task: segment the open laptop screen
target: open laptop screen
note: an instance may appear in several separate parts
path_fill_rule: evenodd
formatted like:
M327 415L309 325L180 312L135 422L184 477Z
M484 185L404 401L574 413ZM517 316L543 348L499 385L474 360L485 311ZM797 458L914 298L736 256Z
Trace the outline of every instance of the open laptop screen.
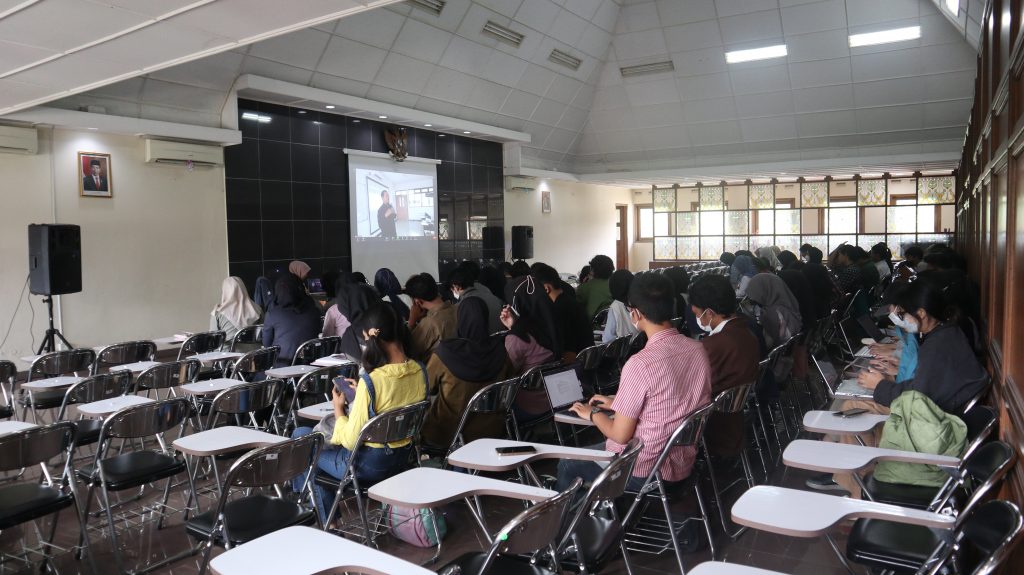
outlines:
M556 411L567 408L575 402L584 400L582 387L574 366L566 366L543 374L544 385L552 408Z

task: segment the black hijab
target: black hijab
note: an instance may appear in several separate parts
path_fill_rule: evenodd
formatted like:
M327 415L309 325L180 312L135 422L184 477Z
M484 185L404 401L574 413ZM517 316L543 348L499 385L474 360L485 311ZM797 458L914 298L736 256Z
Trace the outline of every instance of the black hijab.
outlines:
M480 383L491 383L499 378L507 362L507 354L502 337L491 337L488 332L487 307L483 299L472 297L461 301L457 307L457 337L441 341L434 352L453 375L459 379L469 382Z
M528 342L531 336L543 347L551 351L559 359L563 353L562 339L560 330L556 321L552 302L544 290L540 281L528 275L523 278L516 279L515 287L511 290L510 305L517 316L509 334Z
M304 284L295 276L291 274L283 274L278 278L274 288L274 298L273 303L275 308L297 314L304 313L308 308L315 307L315 303L310 296L306 293Z
M372 287L364 283L340 283L337 295L337 304L338 309L351 325L342 336L341 345L341 351L353 358L358 359L362 357L362 351L359 345L362 340L362 334L357 332L356 326L366 311L381 303L381 299Z

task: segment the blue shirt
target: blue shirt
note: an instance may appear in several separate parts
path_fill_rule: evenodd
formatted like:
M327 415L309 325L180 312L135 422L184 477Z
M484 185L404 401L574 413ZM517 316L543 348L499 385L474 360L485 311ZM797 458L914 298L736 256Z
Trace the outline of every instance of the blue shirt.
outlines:
M895 381L899 383L912 379L917 371L918 353L918 342L915 334L911 334L897 327L896 329L899 336L903 343L899 366Z

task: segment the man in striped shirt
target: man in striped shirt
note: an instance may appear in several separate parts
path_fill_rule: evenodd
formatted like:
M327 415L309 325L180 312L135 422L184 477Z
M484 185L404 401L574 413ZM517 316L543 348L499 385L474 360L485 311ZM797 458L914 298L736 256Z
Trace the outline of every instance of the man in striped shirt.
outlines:
M599 408L576 403L570 409L579 416L592 421L607 439L606 444L593 447L619 453L633 437L639 437L644 444L627 487L632 490L639 489L647 475L651 473L668 440L685 417L710 401L710 369L706 352L700 343L680 334L672 325L674 299L671 281L662 274L644 273L634 278L628 294L630 319L648 338L645 348L630 358L622 370L618 393L613 397L594 395L592 402L600 402ZM678 447L672 449L660 468L662 478L669 483L681 481L689 477L696 455L695 447ZM558 469L558 487L564 491L577 476L591 482L603 470L597 463L584 461L561 460ZM613 418L600 408L615 412Z

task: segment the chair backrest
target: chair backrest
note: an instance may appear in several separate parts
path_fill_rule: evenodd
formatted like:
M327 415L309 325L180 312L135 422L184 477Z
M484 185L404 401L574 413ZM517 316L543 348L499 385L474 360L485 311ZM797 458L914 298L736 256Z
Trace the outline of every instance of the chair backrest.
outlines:
M191 405L188 399L178 397L165 400L131 406L114 413L105 420L101 430L100 439L101 445L105 440L117 438L136 438L153 436L164 432L179 425L189 416ZM103 450L97 450L98 457Z
M622 336L608 343L605 349L605 356L617 362L621 362L626 357L630 341L632 336Z
M593 370L598 368L609 344L598 344L586 348L582 350L577 354L576 361L580 363L583 370Z
M248 383L224 390L217 394L213 400L208 418L206 429L213 429L219 414L249 414L252 423L256 426L254 412L271 407L275 402L284 384L280 379L269 379L263 381Z
M625 355L621 358L624 361L634 354L642 350L646 346L647 340L646 332L640 331L630 336L628 347L624 350Z
M68 388L65 394L63 402L57 416L58 420L63 419L66 413L67 406L77 403L88 403L125 395L130 390L132 383L132 376L131 372L124 370L94 375L82 380Z
M61 453L70 454L70 450L74 442L76 428L72 422L64 421L45 426L34 427L16 432L0 435L0 471L7 471L29 467L39 463L44 464Z
M230 369L230 378L249 380L257 374L261 373L273 367L280 352L280 346L274 346L266 348L262 348L251 351L236 360Z
M715 410L715 403L709 402L687 415L670 437L659 457L653 472L657 472L672 448L676 447L693 446L699 443L704 431L708 417Z
M311 469L315 469L316 463L324 442L324 436L317 432L293 439L255 449L246 453L232 465L226 476L224 494L232 487L242 488L265 487L287 482L300 475L308 477Z
M582 484L582 479L576 478L572 485L565 491L540 502L520 513L502 527L496 535L479 572L485 574L499 554L517 555L522 554L531 554L548 547L554 556L553 546L561 529L564 518L572 502L576 492Z
M969 458L965 459L963 466L967 476L972 480L973 490L969 498L960 511L960 517L968 517L972 511L976 507L984 500L986 495L999 485L1011 468L1016 458L1016 452L1010 445L1001 441L992 441L978 448Z
M238 345L260 345L261 341L263 325L258 324L245 327L239 330L231 340L230 351L237 351Z
M193 355L212 352L220 350L223 346L226 336L225 332L221 331L209 331L207 332L195 333L187 338L179 350L177 359L182 360Z
M966 458L978 448L989 437L996 427L997 417L995 410L993 408L983 405L975 405L960 416L967 427L967 445L965 449L963 457Z
M301 344L294 354L292 364L295 365L308 365L320 358L335 354L340 343L340 337L336 336L327 337L309 340Z
M584 500L586 502L584 507L591 507L595 503L602 501L611 501L616 499L624 493L627 484L632 475L633 469L644 444L641 438L633 437L624 447L623 451L618 454L592 483Z
M992 500L978 507L974 514L965 520L954 533L951 541L945 539L917 573L927 575L936 575L940 573L955 572L970 575L993 575L1008 558L1024 531L1024 519L1019 508L1013 503L1001 500Z
M157 347L153 341L145 340L118 343L106 346L99 351L93 365L93 374L97 373L103 367L146 361L151 361L155 358Z
M527 370L519 377L520 387L525 390L532 391L539 391L544 389L543 371L558 367L562 365L560 361L556 361L550 363L532 367Z
M754 386L754 382L738 385L722 391L712 400L715 407L715 411L723 413L737 413L742 412L747 401L749 393Z
M0 360L0 383L12 383L15 381L17 373L17 367L13 362L5 360Z
M965 413L971 410L975 406L981 403L981 402L987 395L991 387L991 378L986 378L983 388L966 402L963 408L963 412Z
M449 454L463 444L462 432L469 419L473 415L501 414L506 417L511 409L520 386L520 378L512 378L490 384L479 390L472 396L462 413L448 453Z
M609 313L609 307L601 310L596 313L592 320L592 325L593 329L603 329L606 325Z
M96 352L91 349L76 349L56 351L42 355L32 362L27 376L28 380L55 377L68 374L82 372L90 373L96 358Z
M359 368L358 364L344 364L321 368L303 374L296 383L296 400L301 395L322 395L326 401L331 399L331 390L334 378L341 376L347 379L354 379L358 377Z
M357 448L367 443L377 443L381 444L394 443L406 440L415 440L418 436L430 401L422 401L382 413L372 418L365 424L360 432L357 442Z
M196 381L201 368L201 361L194 359L187 359L171 362L161 363L146 369L136 377L134 391L168 389L180 386L184 384Z

